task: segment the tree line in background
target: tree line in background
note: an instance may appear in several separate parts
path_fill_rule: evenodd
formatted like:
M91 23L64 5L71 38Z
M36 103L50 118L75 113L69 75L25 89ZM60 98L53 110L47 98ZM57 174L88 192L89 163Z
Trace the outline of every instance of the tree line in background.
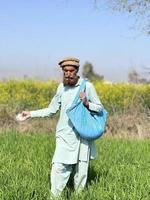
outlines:
M130 83L139 84L139 83L144 84L149 84L150 82L150 71L149 67L143 67L143 72L138 72L137 70L133 69L130 71L129 70L128 76L128 80L126 80ZM100 74L96 72L95 73L94 67L92 63L87 61L87 63L86 61L82 68L82 74L83 78L86 78L91 81L104 81L105 79L104 75ZM27 76L29 75L24 75L23 78L23 80L33 79L40 80L42 79L40 79L36 77L37 78L31 78ZM5 79L2 80L6 81Z
M132 71L128 73L128 81L131 83L139 84L137 83L149 84L150 82L150 72L148 71L145 72L145 76L144 77L139 73L135 70L132 70Z
M94 71L94 67L93 66L90 62L86 62L83 66L83 69L82 74L84 78L87 78L92 81L97 80L101 80L99 81L104 80L104 76L102 75L100 75Z
M150 83L150 73L149 68L144 68L145 72L144 70L144 76L141 75L143 74L138 73L135 69L129 72L128 75L128 82L137 84L139 83L146 84ZM89 62L86 62L83 66L82 74L84 78L88 78L89 80L93 81L97 80L102 81L104 80L104 75L101 75L95 72L94 69L93 65Z
M142 32L148 36L150 35L150 0L92 0L96 8L100 10L101 12L101 9L105 10L105 9L115 12L113 13L118 12L126 14L133 19L134 23L133 24L133 28L138 30ZM142 73L138 72L134 69L128 73L128 81L131 83L136 83L134 84L143 83L145 84L150 83L150 67L145 67ZM104 80L104 76L96 73L94 71L92 64L87 62L83 67L83 71L82 75L90 80Z

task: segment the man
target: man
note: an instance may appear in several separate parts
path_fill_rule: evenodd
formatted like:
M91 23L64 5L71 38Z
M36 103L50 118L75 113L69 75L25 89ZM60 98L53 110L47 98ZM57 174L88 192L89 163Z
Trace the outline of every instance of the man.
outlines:
M78 76L79 64L79 59L75 58L67 58L60 61L59 64L62 69L63 73L63 82L58 86L57 91L50 104L47 108L34 111L24 111L20 114L26 119L32 117L42 117L51 116L57 112L60 108L60 117L56 129L56 146L54 154L52 161L51 180L51 191L54 197L59 196L65 187L67 183L71 173L74 165L75 170L74 183L75 190L79 191L85 187L87 180L89 160L95 157L96 151L95 146L93 141L88 141L80 137L67 116L66 111L71 105L78 91L80 86L83 79ZM92 111L99 112L102 110L102 105L100 101L92 84L87 81L86 86L86 93L84 92L80 93L80 98L86 108Z

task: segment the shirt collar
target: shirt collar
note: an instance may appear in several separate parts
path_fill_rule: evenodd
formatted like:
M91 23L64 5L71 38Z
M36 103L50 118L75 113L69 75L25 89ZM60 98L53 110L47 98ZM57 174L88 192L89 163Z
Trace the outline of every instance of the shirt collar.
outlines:
M78 81L75 86L75 87L80 86L83 80L84 79L80 77L78 80Z

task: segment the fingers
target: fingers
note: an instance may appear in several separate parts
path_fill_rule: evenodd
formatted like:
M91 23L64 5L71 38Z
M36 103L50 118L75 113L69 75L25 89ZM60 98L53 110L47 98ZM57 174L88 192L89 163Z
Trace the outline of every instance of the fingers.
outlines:
M24 111L21 113L22 117L23 117L27 119L27 118L31 117L30 111Z
M82 100L86 98L86 93L85 92L81 92L80 95L80 99Z
M16 120L20 122L24 121L31 117L31 115L30 111L22 111L22 112L16 115Z
M81 92L80 94L80 98L83 103L86 107L89 107L89 103L86 97L86 93L85 92Z
M22 113L22 116L27 116L28 114L28 112L26 111L22 111L21 115Z

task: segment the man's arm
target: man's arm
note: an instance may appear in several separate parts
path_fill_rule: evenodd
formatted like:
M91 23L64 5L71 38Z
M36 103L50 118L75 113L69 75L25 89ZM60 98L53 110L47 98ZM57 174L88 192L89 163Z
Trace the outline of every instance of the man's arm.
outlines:
M50 104L49 104L48 108L40 109L33 111L24 111L22 112L22 116L26 118L26 119L32 117L30 118L37 117L49 117L56 113L59 109L61 105L61 93L62 85L61 83L58 87L57 91L55 95L52 99Z
M80 93L80 97L83 102L83 103L88 109L92 111L99 112L103 109L103 106L100 100L94 87L92 83L88 82L87 81L86 88L86 93Z

